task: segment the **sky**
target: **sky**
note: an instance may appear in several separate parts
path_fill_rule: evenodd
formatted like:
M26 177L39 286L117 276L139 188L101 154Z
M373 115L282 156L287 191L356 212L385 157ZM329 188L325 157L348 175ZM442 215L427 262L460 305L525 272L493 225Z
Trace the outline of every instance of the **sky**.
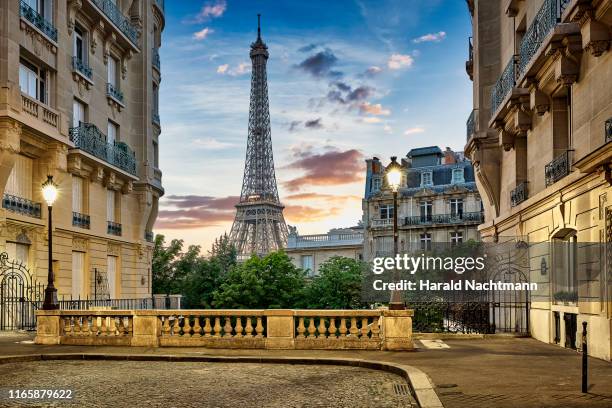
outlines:
M241 189L246 149L250 87L250 45L256 38L258 13L262 14L262 37L271 53L267 66L274 161L280 196L287 224L297 226L299 234L326 233L330 228L354 226L361 219L365 177L365 159L375 156L387 163L390 156L404 157L411 148L435 145L461 151L465 143L465 122L472 108L472 85L465 71L471 25L466 4L460 0L341 0L337 1L249 0L191 0L187 1L166 1L166 19L161 48L162 80L160 92L160 164L165 192L154 231L167 239L183 239L186 245L201 245L203 254L207 252L215 238L230 231Z

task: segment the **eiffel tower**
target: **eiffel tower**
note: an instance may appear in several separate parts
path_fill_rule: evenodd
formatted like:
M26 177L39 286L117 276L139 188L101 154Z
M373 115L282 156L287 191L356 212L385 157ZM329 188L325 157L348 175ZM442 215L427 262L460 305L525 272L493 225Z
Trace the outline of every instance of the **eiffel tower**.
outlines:
M252 62L251 87L248 132L246 159L240 201L236 206L237 211L230 235L230 239L237 251L239 259L244 260L254 254L261 256L285 247L287 239L287 229L282 212L284 207L279 200L273 158L267 81L266 66L269 55L266 44L261 39L260 17L258 13L258 25L257 40L251 44L250 57Z

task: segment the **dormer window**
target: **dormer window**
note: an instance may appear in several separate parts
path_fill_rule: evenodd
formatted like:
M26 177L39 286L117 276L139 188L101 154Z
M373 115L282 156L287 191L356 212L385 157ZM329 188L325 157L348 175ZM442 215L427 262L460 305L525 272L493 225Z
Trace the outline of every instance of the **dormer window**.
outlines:
M422 172L421 175L421 187L430 186L434 185L433 184L433 181L432 172Z
M452 172L452 178L451 183L454 184L463 183L465 182L464 175L464 170L463 168L459 168L457 169L453 169Z
M373 191L379 191L381 187L381 180L380 178L376 178L374 179L373 180Z

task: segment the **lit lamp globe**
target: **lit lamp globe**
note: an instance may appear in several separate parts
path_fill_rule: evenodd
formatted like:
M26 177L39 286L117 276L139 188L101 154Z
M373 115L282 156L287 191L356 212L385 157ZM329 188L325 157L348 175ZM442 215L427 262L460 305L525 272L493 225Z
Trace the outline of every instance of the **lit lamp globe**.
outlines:
M47 180L43 183L42 187L42 191L43 197L46 202L48 206L52 206L55 201L57 197L58 193L57 185L53 181L53 176L49 175L48 176Z
M387 172L386 174L387 182L392 191L397 192L399 188L401 181L401 165L396 162L397 156L391 157L391 163L387 167Z

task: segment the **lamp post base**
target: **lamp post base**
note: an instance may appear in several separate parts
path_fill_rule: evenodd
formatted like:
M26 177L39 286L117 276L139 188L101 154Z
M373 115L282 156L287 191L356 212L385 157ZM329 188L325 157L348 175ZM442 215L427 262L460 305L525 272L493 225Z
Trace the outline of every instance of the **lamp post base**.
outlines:
M406 307L404 303L400 302L391 302L390 304L389 302L388 309L391 310L406 310Z
M43 305L42 309L45 310L57 310L59 309L59 305L57 295L57 289L53 287L47 287L45 290L45 296Z

